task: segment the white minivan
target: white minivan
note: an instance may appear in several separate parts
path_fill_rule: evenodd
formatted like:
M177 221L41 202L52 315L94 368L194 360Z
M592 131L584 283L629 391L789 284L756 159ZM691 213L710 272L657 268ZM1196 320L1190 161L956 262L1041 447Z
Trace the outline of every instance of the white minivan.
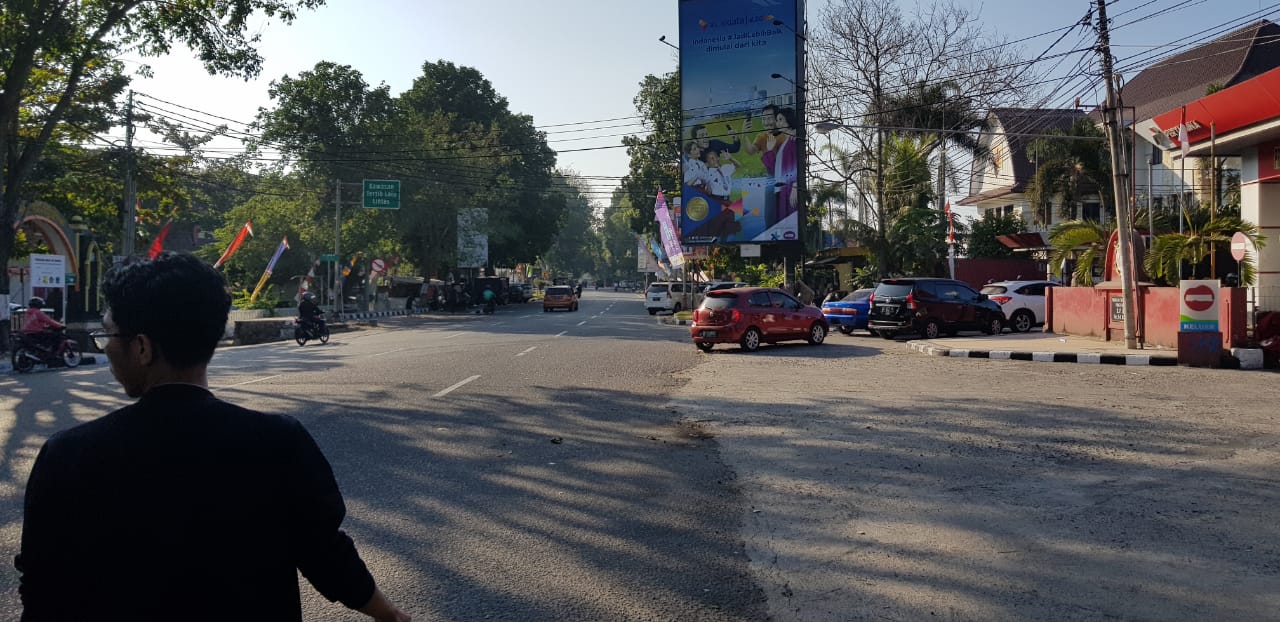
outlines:
M701 303L702 295L698 290L703 284L680 282L655 282L650 284L646 290L644 301L645 307L650 315L654 315L660 311L665 311L674 313L688 309L695 309Z

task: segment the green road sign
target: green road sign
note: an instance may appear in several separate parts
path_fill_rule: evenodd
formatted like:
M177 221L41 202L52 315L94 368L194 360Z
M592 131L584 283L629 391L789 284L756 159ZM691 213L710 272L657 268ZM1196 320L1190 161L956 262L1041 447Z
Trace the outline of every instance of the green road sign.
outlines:
M363 184L363 196L362 207L373 209L400 209L400 180L374 180L364 179Z
M339 260L336 254L322 254L319 259L320 262L335 262Z
M76 275L72 273L67 273L65 276L65 284L68 286L74 286L76 283Z

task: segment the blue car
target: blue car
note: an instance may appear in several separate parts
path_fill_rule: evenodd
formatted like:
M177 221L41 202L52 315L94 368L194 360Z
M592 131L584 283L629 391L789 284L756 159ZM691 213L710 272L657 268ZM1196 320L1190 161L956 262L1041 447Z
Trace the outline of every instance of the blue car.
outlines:
M875 290L871 288L857 290L838 300L822 303L822 311L830 326L844 334L849 335L856 329L868 329L869 297Z

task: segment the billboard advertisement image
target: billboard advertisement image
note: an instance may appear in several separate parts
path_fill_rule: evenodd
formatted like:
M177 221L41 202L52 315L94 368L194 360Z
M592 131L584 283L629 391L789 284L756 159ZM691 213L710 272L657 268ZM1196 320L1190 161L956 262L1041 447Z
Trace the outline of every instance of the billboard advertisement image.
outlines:
M797 240L800 219L803 166L803 73L799 64L803 8L803 0L679 0L682 125L682 211L679 225L683 244L761 243Z

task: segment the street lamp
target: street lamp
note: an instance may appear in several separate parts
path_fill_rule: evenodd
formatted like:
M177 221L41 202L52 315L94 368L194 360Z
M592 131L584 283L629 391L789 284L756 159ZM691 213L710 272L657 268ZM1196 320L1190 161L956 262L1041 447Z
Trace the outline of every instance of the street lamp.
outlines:
M671 43L665 40L667 36L663 35L658 38L658 41L674 49L678 52L680 51L679 47L678 47Z
M807 42L807 37L799 33L793 28L789 25L779 19L774 19L771 23L775 26L780 26L785 28L793 33L797 37Z

